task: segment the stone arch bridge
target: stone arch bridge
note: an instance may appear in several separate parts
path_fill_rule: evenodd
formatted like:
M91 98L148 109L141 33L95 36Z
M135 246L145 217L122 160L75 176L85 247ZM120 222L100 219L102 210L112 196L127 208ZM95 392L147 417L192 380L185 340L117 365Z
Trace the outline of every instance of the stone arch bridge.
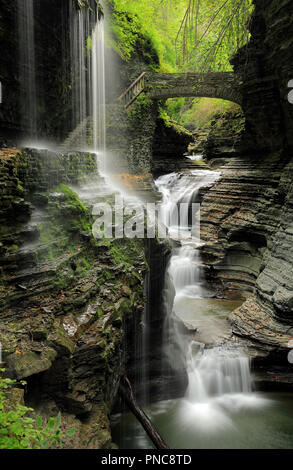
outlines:
M242 105L242 94L241 90L242 82L239 75L229 72L193 73L163 73L154 73L144 72L139 76L119 98L118 101L127 108L132 104L134 104L139 95L143 92L147 92L152 100L165 100L169 98L182 97L198 97L217 98L227 100ZM72 148L79 149L79 144L86 136L87 140L92 139L92 117L88 116L72 131L61 146L60 151L64 152Z
M239 76L232 72L189 73L155 73L143 72L118 99L127 107L132 104L143 91L149 93L150 98L154 100L165 100L169 98L182 97L198 97L217 98L227 100L242 105L242 97L241 88L242 82Z

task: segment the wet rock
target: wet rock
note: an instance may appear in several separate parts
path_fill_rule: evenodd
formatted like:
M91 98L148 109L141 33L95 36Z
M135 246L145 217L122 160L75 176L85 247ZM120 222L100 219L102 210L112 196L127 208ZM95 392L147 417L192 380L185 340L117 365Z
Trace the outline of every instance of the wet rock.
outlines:
M244 132L245 122L245 117L240 109L234 112L229 112L215 116L215 121L212 122L207 134L206 140L203 144L203 153L208 159L219 158L229 158L237 156L237 148L240 142L241 137Z
M32 202L36 207L41 208L46 207L49 201L49 197L41 193L34 193L31 200L32 200Z
M290 318L293 313L293 290L289 291L289 290L285 288L280 286L276 290L273 296L273 301L275 308L279 311L283 312L283 314L286 312Z
M156 122L156 126L153 143L152 171L154 175L159 175L164 173L178 170L182 167L185 168L192 167L192 163L181 156L187 152L188 147L192 140L192 134L181 126L174 123L167 126L163 119L159 118Z
M234 334L248 339L262 352L266 355L276 352L276 356L281 357L287 346L291 331L293 298L292 269L293 264L291 235L292 217L291 203L292 197L292 188L289 182L292 174L292 162L283 165L275 155L262 162L257 164L251 159L233 159L220 168L222 175L215 186L205 194L201 209L201 237L205 243L202 248L203 260L209 268L206 272L207 279L217 290L219 295L225 297L237 296L247 299L245 303L231 315L230 319ZM279 196L284 190L285 186L287 193L285 200L281 202Z

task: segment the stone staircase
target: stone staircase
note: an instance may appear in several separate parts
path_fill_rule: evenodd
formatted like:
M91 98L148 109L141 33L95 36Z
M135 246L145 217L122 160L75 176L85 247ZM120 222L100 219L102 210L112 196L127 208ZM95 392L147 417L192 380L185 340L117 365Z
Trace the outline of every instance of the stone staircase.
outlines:
M82 121L78 125L68 136L60 147L60 152L65 153L72 150L76 150L83 151L88 148L93 148L93 124L92 117L88 116Z

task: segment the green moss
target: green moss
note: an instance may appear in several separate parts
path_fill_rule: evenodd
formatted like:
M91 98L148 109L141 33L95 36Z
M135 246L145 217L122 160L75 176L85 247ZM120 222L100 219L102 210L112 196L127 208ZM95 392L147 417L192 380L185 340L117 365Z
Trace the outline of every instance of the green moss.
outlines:
M51 198L50 203L48 208L49 212L49 220L39 225L41 243L48 246L46 257L52 261L65 252L70 252L75 251L77 243L80 243L79 236L82 232L91 233L92 221L91 214L78 197L72 190L63 184L56 188L56 192L62 193L64 195L58 200ZM93 247L97 244L93 237L92 242ZM88 269L87 260L83 267ZM39 261L40 255L37 260Z
M101 309L103 308L98 307L97 310L98 318L102 317L104 314L103 310Z
M109 247L109 254L110 252L112 262L117 266L123 265L126 270L132 267L136 264L139 257L146 263L144 252L143 240L135 238L133 239L126 238L122 239L106 239L102 239L104 244ZM107 278L107 274L105 277Z
M91 232L91 218L88 210L80 200L77 194L75 193L69 188L63 184L61 184L58 189L64 194L66 203L71 209L71 213L68 214L68 220L65 219L64 223L65 227L71 231L76 229L78 231L86 231ZM63 216L62 212L61 210L60 214L56 214L58 218Z
M153 104L153 100L150 97L149 93L142 92L135 101L135 103L128 113L129 120L131 121L131 120L135 121L138 119L142 119L145 112L146 111L151 108Z
M191 137L192 137L192 133L186 129L180 124L172 119L171 118L165 109L164 110L162 106L161 105L159 109L160 113L160 117L164 122L166 126L174 129L177 134L181 135L185 135Z
M164 110L171 118L173 120L181 122L183 126L187 127L190 129L203 130L209 127L212 121L219 115L224 115L224 113L229 112L240 113L240 106L231 102L220 99L210 98L175 98L167 100Z
M14 244L12 245L7 248L9 252L13 252L18 251L19 247L18 245Z

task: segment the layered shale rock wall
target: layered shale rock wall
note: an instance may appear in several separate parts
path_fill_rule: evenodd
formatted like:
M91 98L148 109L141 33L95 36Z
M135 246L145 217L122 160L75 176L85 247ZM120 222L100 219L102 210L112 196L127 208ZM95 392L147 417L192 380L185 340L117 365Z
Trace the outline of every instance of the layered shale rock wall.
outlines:
M144 306L144 278L146 267L143 240L96 240L92 234L91 203L83 202L66 184L74 184L78 192L90 175L95 177L94 188L105 183L96 173L96 161L93 155L80 153L63 155L27 149L23 151L14 148L0 151L1 226L0 235L0 334L4 365L9 376L18 380L25 379L27 383L25 401L44 417L55 416L61 410L64 431L73 427L77 430L74 437L65 439L63 446L71 448L110 448L112 444L108 417L115 400L121 375L125 374L125 365L128 359L127 346L132 331L140 323Z
M224 296L240 292L247 300L231 317L234 332L254 342L256 346L270 358L270 363L289 368L287 357L289 340L293 333L293 219L292 210L293 190L292 181L293 107L288 101L288 82L293 76L292 50L293 39L288 32L292 30L293 6L289 0L272 1L255 0L255 8L250 27L252 36L249 44L239 52L233 61L237 72L243 74L243 108L246 120L246 129L239 147L241 157L211 162L223 174L211 190L203 194L202 217L202 238L206 243L203 252L209 278Z
M288 83L293 77L292 53L293 41L291 33L293 25L293 3L289 0L254 0L255 8L249 26L251 37L249 44L241 49L232 60L235 72L242 75L243 79L242 91L243 97L242 105L246 120L246 131L242 149L257 150L265 152L293 148L292 126L293 118L293 106L288 104Z

